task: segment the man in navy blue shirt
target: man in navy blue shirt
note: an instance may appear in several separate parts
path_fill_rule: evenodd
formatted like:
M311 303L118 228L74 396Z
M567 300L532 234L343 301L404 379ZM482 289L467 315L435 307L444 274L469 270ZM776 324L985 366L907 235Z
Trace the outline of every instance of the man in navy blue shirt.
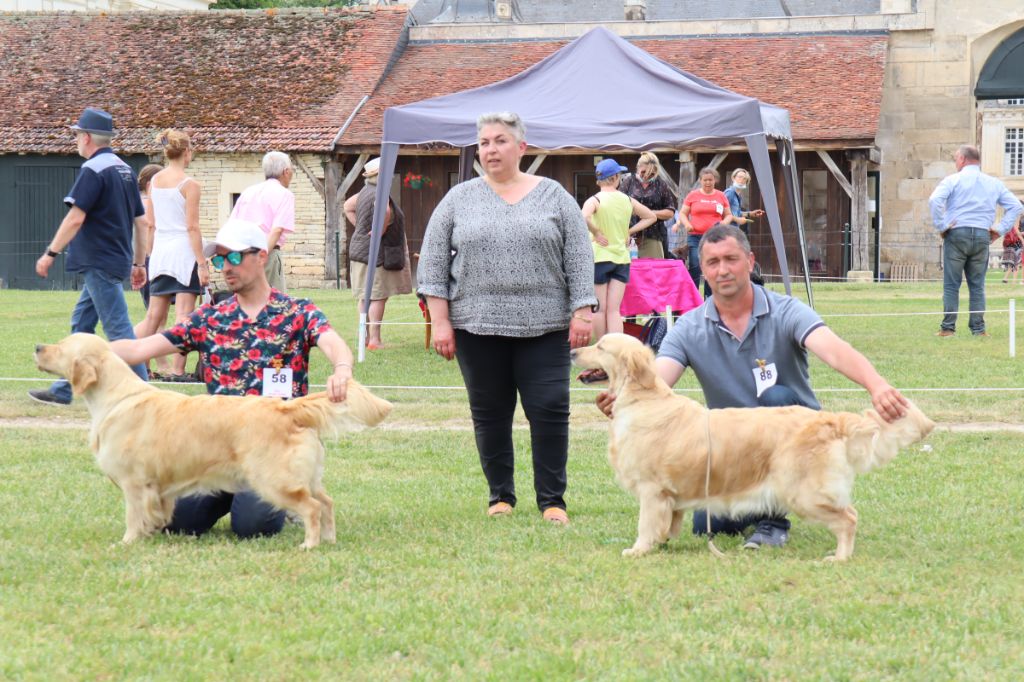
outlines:
M70 209L46 250L36 263L36 274L45 278L56 257L67 246L66 271L82 273L82 291L71 317L71 332L94 333L99 322L110 340L135 338L123 291L123 281L130 277L133 287L138 288L145 283L144 255L146 251L144 212L135 172L108 147L114 132L111 114L98 109L86 108L76 125L71 126L79 155L87 159L64 201ZM71 403L72 392L68 381L58 380L48 388L29 391L30 397L41 402L66 405ZM142 364L132 367L145 381L148 377Z

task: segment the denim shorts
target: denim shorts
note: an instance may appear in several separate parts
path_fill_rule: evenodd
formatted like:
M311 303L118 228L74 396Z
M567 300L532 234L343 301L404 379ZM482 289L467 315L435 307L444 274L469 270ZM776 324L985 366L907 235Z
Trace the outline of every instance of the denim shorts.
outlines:
M611 262L596 262L594 268L594 281L595 285L607 284L612 278L623 283L629 283L630 265Z

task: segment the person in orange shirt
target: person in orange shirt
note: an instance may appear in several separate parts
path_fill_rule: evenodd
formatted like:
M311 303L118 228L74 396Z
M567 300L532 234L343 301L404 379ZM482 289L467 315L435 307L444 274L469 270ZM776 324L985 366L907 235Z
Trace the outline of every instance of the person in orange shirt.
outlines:
M728 199L722 191L715 189L720 176L714 168L706 167L699 172L699 188L692 191L686 196L679 211L680 216L679 221L672 229L678 232L680 228L685 229L689 253L687 265L689 273L695 285L699 286L701 270L697 253L701 237L716 223L730 224L734 221ZM705 297L710 294L705 286Z

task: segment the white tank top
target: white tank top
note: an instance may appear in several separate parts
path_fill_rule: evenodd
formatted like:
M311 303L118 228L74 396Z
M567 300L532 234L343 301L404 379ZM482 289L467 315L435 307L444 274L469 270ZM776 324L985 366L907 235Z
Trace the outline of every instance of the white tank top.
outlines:
M186 178L176 186L171 188L160 188L150 183L149 194L152 202L155 226L154 243L150 261L149 273L150 281L162 275L170 275L183 285L189 284L196 261L188 236L185 213L185 198L181 190L190 178Z

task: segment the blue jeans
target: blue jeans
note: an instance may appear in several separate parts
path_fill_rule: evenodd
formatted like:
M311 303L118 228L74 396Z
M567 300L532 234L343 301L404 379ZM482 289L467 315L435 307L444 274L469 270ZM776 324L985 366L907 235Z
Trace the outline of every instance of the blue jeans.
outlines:
M231 527L235 534L242 538L275 535L282 530L285 519L285 512L274 507L249 490L237 493L218 492L211 494L197 494L181 498L176 501L171 524L165 529L169 532L199 536L210 530L220 518L229 513L231 514Z
M790 527L790 521L783 515L752 514L738 518L721 517L711 516L711 530L713 534L723 533L733 535L741 534L747 527L757 525L764 521L777 528L788 531ZM797 405L806 406L792 389L780 384L767 388L757 400L760 407L781 407ZM707 531L706 509L694 510L693 519L693 534L698 535L704 535Z
M943 253L943 301L944 315L940 329L954 331L956 326L959 306L959 291L965 274L969 291L970 312L969 317L969 327L972 333L979 334L985 331L984 315L985 303L985 277L988 265L990 241L988 230L984 228L955 228L948 231L944 240Z
M699 245L702 235L687 234L687 241L688 248L687 257L687 269L695 287L700 288L700 281L701 273L699 253Z
M95 334L97 323L101 323L108 340L136 339L128 313L122 281L100 270L88 270L83 273L84 281L80 297L73 311L71 319L71 333L81 332ZM50 388L51 393L68 402L72 400L72 390L68 381L61 379L53 383ZM149 380L144 366L140 364L132 367L133 371L144 381Z

